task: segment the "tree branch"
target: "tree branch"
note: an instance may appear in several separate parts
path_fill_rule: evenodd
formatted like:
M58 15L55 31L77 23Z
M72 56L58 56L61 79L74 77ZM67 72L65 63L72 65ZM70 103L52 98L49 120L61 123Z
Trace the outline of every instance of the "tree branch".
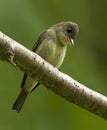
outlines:
M10 38L1 32L0 33L0 60L7 61L13 65L14 67L18 68L24 72L25 72L41 83L45 85L46 87L50 89L57 94L63 97L67 100L78 105L83 108L105 119L107 119L107 98L104 96L86 87L85 85L81 84L67 75L61 72L56 68L55 68L51 65L45 61L39 56L33 52L29 50Z

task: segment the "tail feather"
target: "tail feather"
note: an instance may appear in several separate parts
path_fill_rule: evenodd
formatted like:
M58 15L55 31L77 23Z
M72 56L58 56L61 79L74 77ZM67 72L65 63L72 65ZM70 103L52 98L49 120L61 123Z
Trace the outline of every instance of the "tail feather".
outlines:
M25 101L28 94L29 93L26 93L22 88L22 91L20 93L18 97L13 105L12 109L18 111L16 112L20 112L21 109Z

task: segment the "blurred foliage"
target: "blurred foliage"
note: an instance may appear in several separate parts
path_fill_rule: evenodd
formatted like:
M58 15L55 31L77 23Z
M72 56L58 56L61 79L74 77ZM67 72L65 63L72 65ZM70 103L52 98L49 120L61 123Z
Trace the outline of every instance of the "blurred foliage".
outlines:
M68 0L64 1L60 0L10 0L0 0L0 30L17 41L21 43L28 48L31 49L39 33L54 24L63 21L73 21L79 24L80 30L78 38L75 41L75 46L69 47L65 60L61 68L62 71L66 73L80 82L97 91L107 96L107 82L106 78L107 72L107 19L106 15L107 9L107 1L103 0L102 1L98 0L97 1L83 0L80 1L76 0ZM16 70L10 65L4 62L0 62L0 105L1 103L0 112L0 130L24 130L22 129L30 130L28 129L37 130L81 130L79 129L86 130L94 129L101 130L107 130L107 123L104 119L100 118L73 104L68 102L49 91L42 85L37 88L29 97L24 106L21 113L17 114L16 112L11 110L11 106L19 92L20 83L22 78L22 72Z

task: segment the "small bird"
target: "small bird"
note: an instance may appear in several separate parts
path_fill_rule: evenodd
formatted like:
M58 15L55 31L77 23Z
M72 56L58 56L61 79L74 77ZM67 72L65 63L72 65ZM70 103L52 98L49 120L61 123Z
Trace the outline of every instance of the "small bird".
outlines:
M74 44L73 40L77 37L79 30L79 28L77 24L73 22L63 22L56 24L51 27L45 31L40 34L36 42L33 47L32 51L36 53L40 56L45 60L54 66L54 67L59 68L61 65L64 59L66 52L68 44L69 45ZM18 111L16 112L20 112L20 111L29 93L31 93L39 84L40 83L25 73L23 77L23 79L21 85L21 91L18 97L13 105L12 109Z

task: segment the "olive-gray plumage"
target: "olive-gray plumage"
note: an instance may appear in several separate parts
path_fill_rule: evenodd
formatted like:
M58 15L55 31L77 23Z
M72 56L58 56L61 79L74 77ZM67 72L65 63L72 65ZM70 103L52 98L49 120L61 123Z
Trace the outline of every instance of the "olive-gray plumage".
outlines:
M45 31L40 34L34 46L33 47L32 51L36 52L39 55L45 60L54 66L54 67L59 68L61 65L64 59L66 52L67 46L71 44L73 44L73 40L77 37L79 29L77 24L72 22L62 22L55 25L54 25ZM22 82L21 87L21 91L18 97L13 105L13 109L17 111L18 112L20 111L26 98L28 94L34 90L38 85L39 84L38 81L37 81L25 73Z

